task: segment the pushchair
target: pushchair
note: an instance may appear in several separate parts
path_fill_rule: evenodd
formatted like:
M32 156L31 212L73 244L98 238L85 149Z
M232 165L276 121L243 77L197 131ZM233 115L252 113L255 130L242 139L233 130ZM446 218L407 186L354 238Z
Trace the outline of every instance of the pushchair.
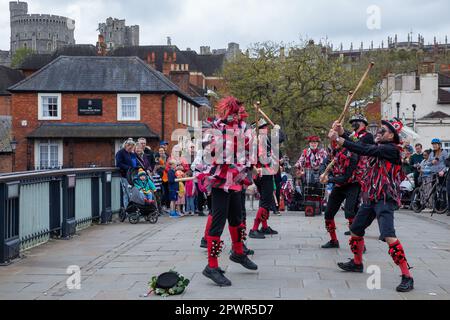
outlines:
M129 202L126 208L122 208L120 215L121 222L124 222L128 217L128 221L132 224L138 224L143 217L146 221L152 224L157 224L159 216L159 212L156 201L152 203L146 202L144 196L134 185L134 180L137 176L138 169L132 169L127 172L128 189L127 187L126 190Z
M401 202L404 207L410 207L411 205L411 201L413 193L415 189L414 177L414 173L410 174L409 174L401 184L400 186L401 196Z
M281 190L282 195L284 198L288 211L301 211L302 209L302 202L303 198L300 186L295 186L295 181L290 175L287 180L283 184Z
M320 174L318 170L306 169L305 172L305 176L303 180L303 187L304 205L305 215L309 217L321 215L323 211L325 192L325 186L320 183Z

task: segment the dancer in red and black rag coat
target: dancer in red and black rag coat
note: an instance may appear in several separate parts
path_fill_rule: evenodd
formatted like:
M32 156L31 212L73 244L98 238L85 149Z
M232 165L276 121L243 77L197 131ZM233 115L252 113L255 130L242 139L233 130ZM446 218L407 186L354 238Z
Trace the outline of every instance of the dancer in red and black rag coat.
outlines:
M367 131L368 121L366 117L362 114L356 114L351 117L349 122L353 130L354 130L352 134L343 133L343 137L356 143L370 144L373 145L374 143L374 138L372 134ZM369 162L367 156L359 156L359 160L354 175L354 176L362 189L364 182L362 179L363 175L368 169ZM349 229L353 221L354 218L349 218ZM347 237L351 235L350 230L344 233Z
M326 229L330 236L330 241L321 247L325 249L334 248L339 248L339 242L337 238L336 231L335 217L345 199L344 213L345 211L345 217L351 225L358 209L360 194L360 185L357 181L355 174L358 162L358 156L346 149L336 145L332 151L330 160L334 159L335 163L331 176L321 176L320 182L323 184L333 183L334 187L328 199L325 214L325 223Z
M400 184L402 180L400 135L399 134L404 125L397 119L389 121L382 121L382 125L376 136L376 145L357 144L340 137L344 132L341 124L337 121L333 124L333 128L328 136L339 145L355 153L369 157L369 167L363 178L366 183L362 189L363 202L350 229L352 234L350 246L355 258L346 263L339 263L338 266L345 271L352 272L363 272L363 263L364 239L365 231L377 218L380 231L380 240L385 241L389 246L389 252L395 264L399 266L402 274L402 281L396 289L399 292L408 292L414 289L414 283L403 247L396 235L394 224L394 211L401 205Z
M261 134L260 137L265 137L259 140L260 142L258 150L258 161L256 167L261 169L261 173L253 179L260 195L259 208L255 218L253 227L249 233L249 237L255 239L265 239L265 235L275 235L279 233L267 224L270 217L270 211L276 204L276 189L275 176L278 172L280 167L279 162L281 158L281 154L278 147L278 150L274 150L274 141L272 141L272 137L278 140L278 146L283 143L286 138L279 125L275 125L273 133L268 131L268 123L262 118L256 125L258 126ZM261 230L258 229L261 224Z
M229 230L232 242L232 252L230 260L250 270L257 270L257 265L251 261L244 252L245 229L242 224L241 192L244 185L251 185L248 175L251 166L247 160L246 152L237 152L238 141L247 141L247 125L244 120L247 116L243 104L233 97L229 97L220 100L217 107L219 114L211 125L215 132L222 134L223 142L212 135L212 142L209 146L212 154L211 164L206 173L211 187L212 209L212 219L207 238L208 256L208 263L202 274L221 286L231 286L231 281L224 276L224 271L219 267L218 259L223 248L222 234L227 220L229 225ZM218 143L223 143L223 155L214 153L220 149Z

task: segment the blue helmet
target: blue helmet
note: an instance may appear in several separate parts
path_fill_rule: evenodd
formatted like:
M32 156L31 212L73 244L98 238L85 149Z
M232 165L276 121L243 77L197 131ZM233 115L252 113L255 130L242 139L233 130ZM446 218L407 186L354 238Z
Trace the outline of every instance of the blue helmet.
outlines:
M436 138L432 140L431 144L440 144L441 146L442 143L440 139L438 138Z

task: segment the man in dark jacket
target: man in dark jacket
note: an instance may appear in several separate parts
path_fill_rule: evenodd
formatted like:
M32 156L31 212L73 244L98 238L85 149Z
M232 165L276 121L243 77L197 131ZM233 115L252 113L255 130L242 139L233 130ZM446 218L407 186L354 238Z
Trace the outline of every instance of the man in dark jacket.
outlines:
M381 235L380 240L385 241L389 246L389 252L395 264L399 266L402 273L402 282L397 288L397 292L408 292L414 289L414 281L410 273L410 268L402 245L396 235L394 225L394 210L401 204L400 185L402 179L400 138L399 134L404 125L397 119L389 121L382 121L382 125L377 134L376 141L377 145L358 144L340 137L344 132L341 124L336 120L329 135L330 139L350 151L360 155L369 157L369 166L363 176L366 183L362 189L363 197L363 203L359 210L351 227L351 235L350 246L355 258L346 263L339 263L338 266L345 271L362 273L364 269L362 259L364 248L364 239L365 231L375 219L377 219Z

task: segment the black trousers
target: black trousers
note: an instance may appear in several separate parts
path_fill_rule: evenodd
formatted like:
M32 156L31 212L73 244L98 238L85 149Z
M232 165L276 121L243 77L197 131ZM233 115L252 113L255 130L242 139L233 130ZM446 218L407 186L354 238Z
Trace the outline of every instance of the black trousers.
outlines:
M197 209L198 209L198 211L203 212L203 209L205 205L205 202L206 202L205 195L203 192L198 191L198 194L197 194ZM200 190L198 189L198 183L196 183L196 188L197 188L197 190Z
M210 230L209 231L209 236L218 237L222 235L226 223L228 219L229 226L234 227L238 227L241 225L242 217L241 203L242 201L242 192L232 192L234 191L227 192L222 189L217 188L213 188L211 196L212 198L212 216L213 218Z
M447 200L448 210L450 213L450 174L447 178L447 185L446 189L447 193Z
M246 210L246 191L243 189L241 193L241 207L242 219L241 217L242 222L246 222L247 215Z
M162 205L166 206L168 208L170 207L169 192L169 186L168 182L163 182L162 185L162 195L163 193L162 200Z
M332 191L329 197L325 213L325 220L333 220L335 216L338 212L345 199L345 207L344 205L345 217L347 219L354 218L358 210L359 201L360 193L360 187L359 183L353 183L341 187L335 186Z
M258 178L256 185L257 185L258 191L260 194L260 202L259 207L265 209L270 212L274 205L275 207L274 194L274 187L273 176L271 175L263 175L262 177Z
M364 203L361 205L353 223L350 227L351 232L357 236L362 237L365 235L365 231L372 223L376 218L379 226L380 234L380 240L385 242L385 238L396 238L396 234L394 226L394 212L397 207L397 203L393 200L389 200L387 201L374 202L368 203Z

